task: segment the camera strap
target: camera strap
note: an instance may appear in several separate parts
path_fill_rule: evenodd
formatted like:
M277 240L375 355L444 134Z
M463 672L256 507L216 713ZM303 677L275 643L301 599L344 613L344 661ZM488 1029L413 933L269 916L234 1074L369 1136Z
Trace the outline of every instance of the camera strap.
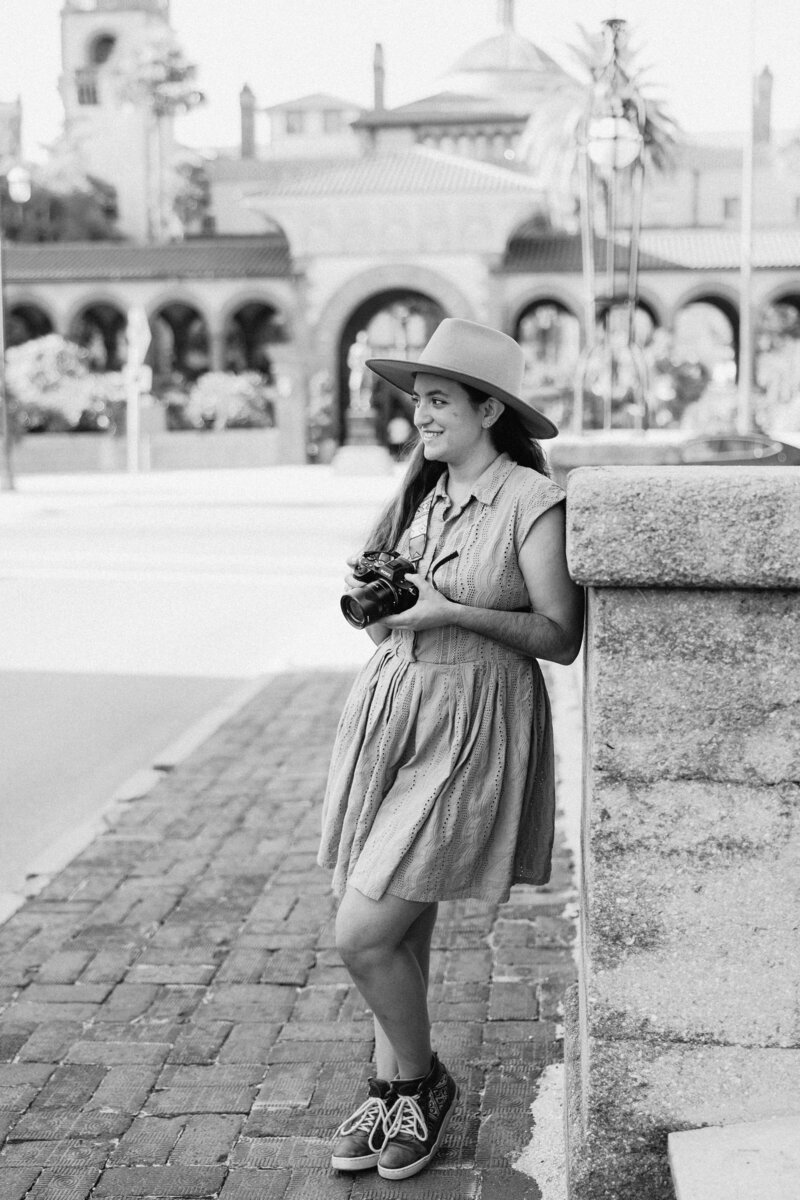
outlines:
M408 530L408 552L407 557L416 564L422 559L425 551L428 534L430 515L434 499L434 493L430 492L423 500L417 510Z

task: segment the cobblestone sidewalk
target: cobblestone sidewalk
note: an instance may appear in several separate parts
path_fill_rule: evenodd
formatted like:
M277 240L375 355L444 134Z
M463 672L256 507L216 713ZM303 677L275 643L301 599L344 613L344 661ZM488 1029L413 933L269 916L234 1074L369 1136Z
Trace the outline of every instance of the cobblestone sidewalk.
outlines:
M548 889L516 888L509 903L498 908L467 901L442 905L431 972L435 1045L461 1085L462 1097L443 1152L427 1172L398 1186L368 1172L354 1177L329 1170L329 1138L336 1125L360 1102L371 1061L371 1021L334 952L328 875L314 866L321 795L335 723L351 676L334 672L281 675L147 795L124 806L110 828L0 928L0 1197L4 1200L84 1200L88 1197L247 1200L375 1200L391 1196L496 1200L540 1196L534 1182L511 1166L531 1137L531 1103L541 1070L561 1058L560 1007L564 987L574 976L565 903L573 897L568 855L562 845Z

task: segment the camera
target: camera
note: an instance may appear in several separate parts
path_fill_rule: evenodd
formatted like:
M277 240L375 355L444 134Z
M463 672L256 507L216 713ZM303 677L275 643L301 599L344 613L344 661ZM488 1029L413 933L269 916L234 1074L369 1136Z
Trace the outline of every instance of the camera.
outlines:
M412 607L418 599L418 589L404 579L405 573L416 571L416 565L393 551L368 551L361 555L353 569L354 576L360 581L358 586L348 591L341 599L341 608L346 620L356 628L363 629L387 616L403 612Z

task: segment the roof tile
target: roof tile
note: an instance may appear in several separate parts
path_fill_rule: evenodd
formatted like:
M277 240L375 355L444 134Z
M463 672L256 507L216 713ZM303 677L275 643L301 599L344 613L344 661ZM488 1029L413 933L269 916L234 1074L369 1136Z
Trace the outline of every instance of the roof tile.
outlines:
M250 165L242 174L242 181L258 182L263 186L251 189L250 196L276 197L280 196L321 197L340 195L443 193L447 194L521 192L541 194L541 187L531 176L501 167L424 147L417 146L403 153L379 154L343 160L284 160L259 163L263 170L257 173ZM216 178L235 179L237 174L228 162Z
M722 229L663 229L641 231L639 270L739 270L741 256L741 239L738 231ZM582 268L580 239L576 236L545 235L512 239L503 266L504 271L516 273L580 272ZM753 241L753 268L758 269L800 269L800 230L794 229L754 230ZM621 270L627 266L627 255L624 247L619 252L618 264ZM603 253L598 246L598 257Z
M117 242L41 243L36 244L6 243L5 277L10 282L155 279L238 278L289 276L292 269L288 245L281 235L266 234L260 237L196 239L162 245L141 245Z

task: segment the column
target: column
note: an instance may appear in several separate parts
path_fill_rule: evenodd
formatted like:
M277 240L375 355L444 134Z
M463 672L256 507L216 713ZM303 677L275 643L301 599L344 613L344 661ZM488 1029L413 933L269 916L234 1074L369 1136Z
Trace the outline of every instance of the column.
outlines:
M568 483L568 557L573 578L588 588L588 632L585 653L585 771L578 988L569 998L566 1025L570 1196L577 1200L675 1200L667 1156L667 1136L675 1131L785 1117L798 1111L800 1085L800 1017L797 1010L800 819L800 473L793 468L579 468Z

